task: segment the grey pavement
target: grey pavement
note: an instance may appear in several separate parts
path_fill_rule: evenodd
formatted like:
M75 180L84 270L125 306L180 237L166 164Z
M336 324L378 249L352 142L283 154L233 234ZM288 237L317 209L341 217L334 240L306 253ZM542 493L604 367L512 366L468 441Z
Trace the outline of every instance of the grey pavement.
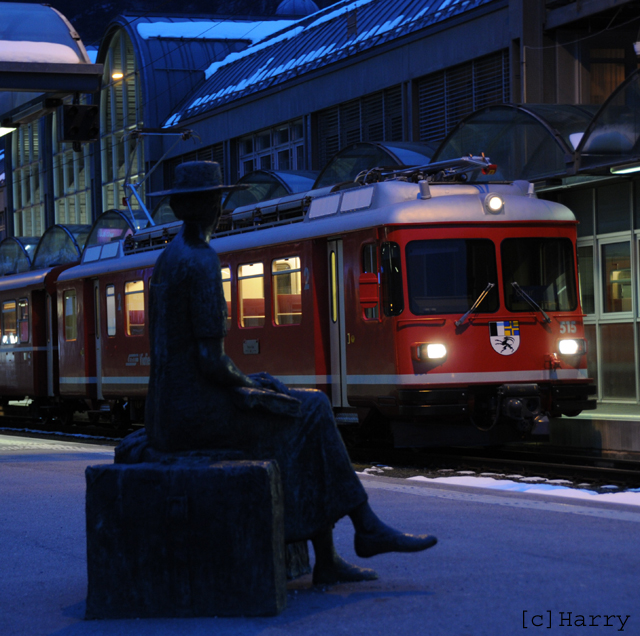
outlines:
M274 636L294 634L331 636L335 634L366 635L491 636L620 633L640 635L640 552L639 548L640 508L549 497L376 477L362 477L374 508L383 520L407 532L429 532L438 535L439 544L425 553L409 555L386 554L367 560L358 559L352 550L353 531L348 519L336 525L336 544L341 555L352 561L377 569L379 581L314 588L308 576L289 585L288 608L278 617L83 621L86 586L86 554L84 520L84 467L112 461L111 448L78 443L56 442L0 435L0 636L60 636L119 635L128 636L201 635Z

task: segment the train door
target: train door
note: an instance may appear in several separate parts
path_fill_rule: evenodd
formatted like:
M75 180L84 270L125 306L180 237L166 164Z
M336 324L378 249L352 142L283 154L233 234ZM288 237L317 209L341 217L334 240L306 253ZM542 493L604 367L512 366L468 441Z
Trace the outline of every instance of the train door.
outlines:
M95 332L95 347L96 369L96 379L97 399L102 400L103 398L102 381L102 350L100 300L100 288L98 280L94 280L93 284Z
M341 239L328 241L329 293L331 371L332 403L334 407L348 406L347 395L346 346L344 292L343 255L343 244Z
M54 355L57 355L57 347L54 352L54 338L53 331L54 327L53 318L53 301L51 296L47 292L45 301L46 307L46 344L47 366L47 394L50 398L55 395L54 376Z

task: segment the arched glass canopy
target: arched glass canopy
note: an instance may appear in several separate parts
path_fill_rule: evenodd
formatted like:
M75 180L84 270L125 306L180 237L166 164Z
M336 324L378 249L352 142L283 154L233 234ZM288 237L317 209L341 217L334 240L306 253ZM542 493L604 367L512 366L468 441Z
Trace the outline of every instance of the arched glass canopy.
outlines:
M578 148L581 157L580 170L589 172L604 170L619 174L640 171L640 71L635 71L613 92L594 117L586 131Z
M233 191L228 194L223 204L224 212L230 212L240 207L286 196L290 194L307 191L312 189L318 174L310 171L282 171L258 170L245 174L237 181L237 185L249 185L247 189Z
M25 272L31 268L32 261L39 239L38 237L9 237L0 242L0 274L1 276Z
M135 229L131 220L128 215L118 210L110 210L103 213L94 223L90 231L85 244L85 249L92 246L101 245L112 241L124 239L128 235L134 233Z
M412 166L425 165L429 163L436 148L427 142L362 142L352 144L339 151L322 170L314 185L314 189L338 184L354 180L360 172L378 167L405 166Z
M80 261L81 255L91 227L87 225L56 225L51 227L44 233L39 242L33 260L33 269L41 269L63 264L76 262Z
M520 105L503 104L480 109L462 120L458 125L445 139L434 155L432 162L452 159L471 154L476 155L483 153L498 167L494 175L474 175L473 179L479 181L510 181L520 179L533 180L566 175L568 170L573 172L574 152L599 106L581 105Z

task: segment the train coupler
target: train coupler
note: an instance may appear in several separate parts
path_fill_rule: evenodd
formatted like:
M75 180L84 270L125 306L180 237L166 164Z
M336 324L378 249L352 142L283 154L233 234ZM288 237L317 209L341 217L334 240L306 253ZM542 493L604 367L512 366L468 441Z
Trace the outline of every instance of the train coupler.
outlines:
M496 415L497 419L502 418L513 424L521 433L530 433L536 428L548 425L548 419L547 414L543 412L540 391L537 384L503 384L498 389L498 406Z

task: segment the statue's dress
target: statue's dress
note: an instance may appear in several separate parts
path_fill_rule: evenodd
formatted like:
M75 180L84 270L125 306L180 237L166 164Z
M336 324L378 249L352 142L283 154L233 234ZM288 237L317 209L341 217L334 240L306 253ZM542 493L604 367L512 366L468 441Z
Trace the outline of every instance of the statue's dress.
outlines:
M276 415L263 408L244 408L235 389L218 385L202 371L199 360L198 341L204 339L220 339L226 336L227 313L217 252L201 239L187 236L184 228L163 252L156 263L149 290L151 369L145 421L150 446L162 451L180 451L198 449L240 449L249 459L276 459L281 472L285 501L285 537L287 542L311 538L367 500L367 495L353 470L345 447L338 432L329 401L323 393L313 390L289 390L287 394L301 401L300 415L294 416Z

